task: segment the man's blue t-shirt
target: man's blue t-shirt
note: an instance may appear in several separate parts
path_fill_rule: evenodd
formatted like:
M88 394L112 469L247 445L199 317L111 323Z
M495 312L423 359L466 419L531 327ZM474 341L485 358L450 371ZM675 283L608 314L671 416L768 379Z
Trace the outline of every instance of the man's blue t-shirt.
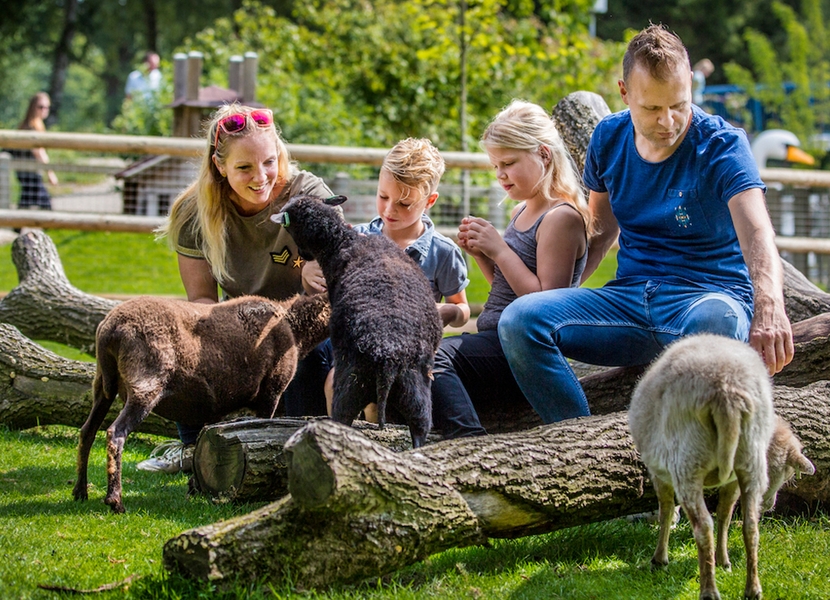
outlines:
M450 239L435 230L434 224L425 213L421 218L425 226L425 231L415 242L406 248L405 252L420 266L430 283L435 301L439 302L444 298L457 294L466 288L469 283L467 275L467 266L460 248ZM382 234L383 228L382 218L378 216L368 223L354 226L355 231L365 234Z
M611 208L620 228L617 279L631 281L656 280L685 283L692 282L705 288L727 293L753 307L753 288L728 207L729 200L738 193L754 188L766 190L752 155L745 132L693 106L692 120L685 137L672 156L659 163L651 163L641 158L635 146L633 124L628 110L607 116L595 128L589 145L584 173L584 182L589 189L600 193L608 192Z

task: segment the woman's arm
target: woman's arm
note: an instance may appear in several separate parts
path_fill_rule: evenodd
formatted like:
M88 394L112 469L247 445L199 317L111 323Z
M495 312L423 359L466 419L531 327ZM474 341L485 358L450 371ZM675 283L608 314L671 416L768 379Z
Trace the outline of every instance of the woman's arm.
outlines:
M36 161L43 164L49 164L49 158L47 153L44 148L33 148L32 153ZM54 171L48 169L47 173L47 177L51 185L58 185L58 180L56 175Z
M209 304L218 302L218 285L212 274L209 263L203 259L188 257L178 254L178 263L180 275L187 295L187 299L192 302Z

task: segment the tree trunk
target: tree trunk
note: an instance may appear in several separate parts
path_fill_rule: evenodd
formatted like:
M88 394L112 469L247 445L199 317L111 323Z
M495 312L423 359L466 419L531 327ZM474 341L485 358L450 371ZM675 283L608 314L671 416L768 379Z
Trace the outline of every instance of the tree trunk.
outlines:
M24 429L39 425L58 424L80 427L88 417L92 404L92 382L95 371L95 364L65 359L26 338L15 327L0 322L0 422L14 429ZM138 431L173 437L178 434L174 423L151 413L139 426ZM119 402L114 404L105 421L105 428L118 414L123 406Z
M413 451L395 453L368 440L363 434L328 420L313 421L290 438L286 444L289 496L247 515L185 532L164 544L165 567L188 576L221 582L266 580L278 582L289 573L299 587L320 587L380 576L444 550L483 542L487 537L514 538L655 509L657 504L651 485L628 432L626 412L565 421L515 433L460 439L428 445ZM818 471L815 476L802 478L789 492L813 498L827 498L830 457L830 382L819 382L800 389L776 388L776 409L793 424Z
M71 50L77 27L78 0L65 0L64 5L64 20L61 35L55 47L50 87L50 93L52 108L49 119L50 123L56 121L62 107L65 85L71 60Z

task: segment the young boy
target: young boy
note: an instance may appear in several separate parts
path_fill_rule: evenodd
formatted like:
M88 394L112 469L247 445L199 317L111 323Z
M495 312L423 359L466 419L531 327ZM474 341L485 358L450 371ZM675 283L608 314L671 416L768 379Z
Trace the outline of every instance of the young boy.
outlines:
M385 158L380 171L376 200L378 216L369 223L355 226L356 231L369 235L384 235L392 240L419 264L430 282L443 324L460 327L469 320L470 310L464 290L469 283L466 263L460 248L450 239L436 231L433 222L425 213L438 199L437 187L445 168L444 160L429 140L408 138L395 145ZM333 368L326 378L325 390L329 412L333 395ZM370 404L364 412L366 420L377 422L376 404Z

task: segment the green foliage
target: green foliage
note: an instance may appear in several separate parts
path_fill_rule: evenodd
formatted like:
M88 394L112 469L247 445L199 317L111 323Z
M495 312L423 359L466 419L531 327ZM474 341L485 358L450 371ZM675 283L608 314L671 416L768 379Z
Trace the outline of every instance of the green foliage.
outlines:
M820 0L803 0L801 16L783 2L773 2L772 9L786 35L786 44L777 45L763 33L751 28L745 30L744 37L752 68L746 68L733 61L723 66L730 81L742 87L749 97L756 98L774 116L767 123L767 128L779 127L793 131L809 149L814 134L830 123L830 62ZM792 90L788 92L784 84L792 84Z
M274 108L285 138L290 142L375 147L389 147L405 136L429 137L443 150L459 149L460 37L457 4L440 0L328 0L297 4L289 20L262 3L247 0L232 17L220 19L188 41L182 49L203 51L206 72L212 81L223 80L229 57L255 48L259 56L258 100ZM581 0L563 4L568 11L549 11L547 23L532 15L519 18L511 15L500 0L479 0L468 3L465 34L468 45L468 140L476 140L488 120L514 97L522 97L550 107L572 90L591 89L611 99L617 95L613 78L623 52L621 45L589 38L586 24L577 17L589 2Z

